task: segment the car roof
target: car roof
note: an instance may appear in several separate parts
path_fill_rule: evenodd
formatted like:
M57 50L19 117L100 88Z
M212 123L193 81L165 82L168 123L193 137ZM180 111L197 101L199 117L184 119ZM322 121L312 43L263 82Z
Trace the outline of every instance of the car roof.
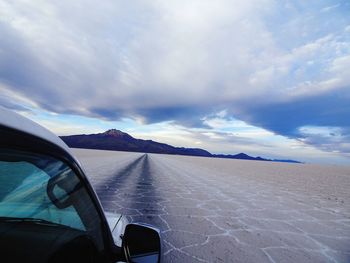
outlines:
M50 131L38 124L18 114L13 111L8 110L0 106L0 126L4 126L10 128L32 135L38 137L56 145L65 151L71 154L71 153L68 147L60 138Z

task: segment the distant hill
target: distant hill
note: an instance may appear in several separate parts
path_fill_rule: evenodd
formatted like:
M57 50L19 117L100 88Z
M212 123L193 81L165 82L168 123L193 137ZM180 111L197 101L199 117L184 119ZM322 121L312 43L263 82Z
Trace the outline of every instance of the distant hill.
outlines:
M271 159L269 159L263 158L259 156L257 157L253 157L248 155L244 153L240 153L235 155L234 155L214 154L213 153L212 157L221 158L238 159L250 160L265 161L283 162L288 163L303 163L295 160Z
M244 153L240 153L235 155L213 154L205 150L197 148L193 148L175 147L167 144L161 143L151 140L136 139L128 134L116 129L111 129L105 132L96 134L86 134L65 136L61 136L61 138L69 147L74 148L96 149L107 150L137 152L157 153L166 154L186 155L191 156L213 157L216 158L241 159L248 160L271 161L283 162L300 163L300 162L292 160L273 160L260 157L253 157Z
M221 154L213 155L213 157L220 158L239 159L250 160L270 161L272 161L271 160L260 157L253 157L248 155L244 153L238 153L240 154L232 155L227 155Z

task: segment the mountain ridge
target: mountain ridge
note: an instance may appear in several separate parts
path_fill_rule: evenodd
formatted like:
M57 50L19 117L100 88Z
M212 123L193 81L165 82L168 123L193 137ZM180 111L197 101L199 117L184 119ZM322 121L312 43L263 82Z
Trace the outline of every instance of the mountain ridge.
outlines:
M110 129L102 133L70 135L66 136L59 136L69 147L74 148L96 149L103 150L125 151L134 152L141 152L154 153L169 154L193 156L210 157L218 158L235 159L247 160L270 161L296 163L301 163L298 161L290 160L268 159L260 157L253 157L243 153L233 155L231 154L213 154L203 149L197 148L176 147L171 145L150 140L137 139L126 133L116 129Z

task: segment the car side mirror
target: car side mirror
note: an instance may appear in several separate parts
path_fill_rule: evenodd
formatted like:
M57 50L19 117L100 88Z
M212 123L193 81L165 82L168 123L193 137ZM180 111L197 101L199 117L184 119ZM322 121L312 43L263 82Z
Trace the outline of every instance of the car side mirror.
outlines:
M136 223L131 223L126 226L123 238L122 246L127 262L134 263L159 263L161 256L161 244L159 230L150 226L144 224Z

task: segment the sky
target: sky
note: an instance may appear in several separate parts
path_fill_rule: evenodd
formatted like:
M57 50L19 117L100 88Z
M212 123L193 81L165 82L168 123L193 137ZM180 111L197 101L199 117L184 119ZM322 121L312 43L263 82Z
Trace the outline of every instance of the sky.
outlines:
M111 128L117 128L139 138L150 139L178 146L203 148L213 153L235 154L241 152L269 158L295 159L315 163L350 164L350 1L302 0L247 0L243 1L221 0L179 0L167 1L149 0L129 1L115 0L39 1L0 1L0 105L23 115L43 125L58 135L99 133Z

